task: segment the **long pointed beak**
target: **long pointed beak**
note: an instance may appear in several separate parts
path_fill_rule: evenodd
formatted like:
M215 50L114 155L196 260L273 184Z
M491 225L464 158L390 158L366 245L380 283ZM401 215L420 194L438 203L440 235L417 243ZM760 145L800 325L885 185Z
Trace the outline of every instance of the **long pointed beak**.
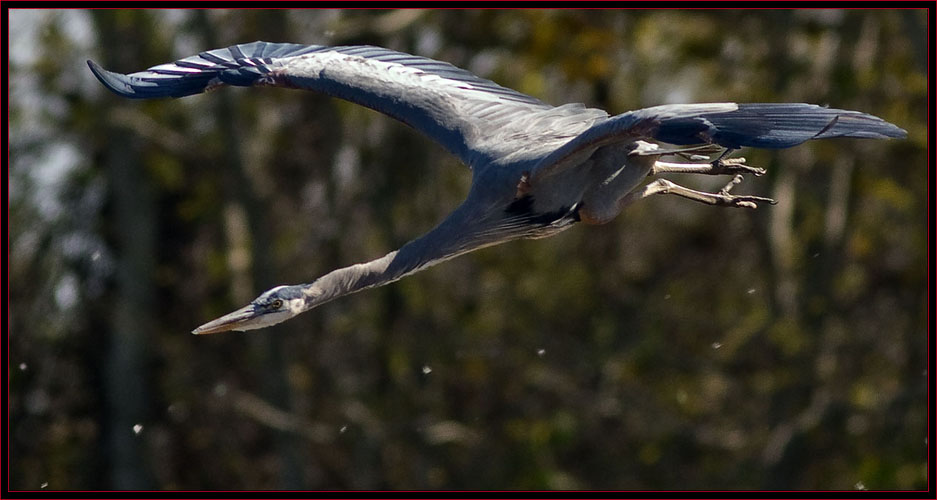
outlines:
M200 326L190 333L197 335L218 333L231 330L237 330L259 316L252 303L242 308Z

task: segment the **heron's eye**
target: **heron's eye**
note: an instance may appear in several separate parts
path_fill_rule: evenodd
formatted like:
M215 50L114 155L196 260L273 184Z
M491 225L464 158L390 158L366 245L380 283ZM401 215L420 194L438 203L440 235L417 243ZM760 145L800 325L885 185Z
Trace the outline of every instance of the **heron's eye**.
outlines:
M271 303L271 307L274 309L279 309L282 307L283 303L283 301L279 299L276 300L275 300Z

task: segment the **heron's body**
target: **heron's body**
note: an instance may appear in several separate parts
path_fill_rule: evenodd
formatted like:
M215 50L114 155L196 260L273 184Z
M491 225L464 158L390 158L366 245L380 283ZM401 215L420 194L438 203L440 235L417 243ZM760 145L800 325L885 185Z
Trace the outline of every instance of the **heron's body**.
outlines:
M277 323L342 295L385 284L439 262L479 248L519 238L538 238L553 235L579 222L602 224L614 218L626 204L654 194L670 193L710 204L751 208L768 198L729 195L728 190L741 179L740 175L719 193L700 193L660 179L637 189L648 176L671 171L710 174L763 173L740 159L702 163L667 163L659 160L666 154L698 152L710 146L779 148L795 146L807 140L834 137L884 138L905 136L903 130L876 117L859 112L824 108L807 104L746 104L724 103L657 106L610 117L605 111L572 104L554 107L445 63L372 46L330 47L256 42L211 51L128 75L108 72L88 61L94 74L111 90L126 97L141 98L192 95L220 85L269 85L318 91L378 110L423 132L461 159L474 173L467 199L433 230L381 258L334 271L308 284L272 288L244 308L197 328L194 333L254 329ZM687 147L683 151L660 149L648 139Z

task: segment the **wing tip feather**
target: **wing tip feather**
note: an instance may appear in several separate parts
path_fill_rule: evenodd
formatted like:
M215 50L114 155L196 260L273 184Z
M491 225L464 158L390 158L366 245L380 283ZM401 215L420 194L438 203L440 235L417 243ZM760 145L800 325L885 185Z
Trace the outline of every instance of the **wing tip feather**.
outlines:
M108 75L109 72L89 58L86 62L94 75L104 86L113 92L123 95L121 92L119 92L116 86L112 84L112 79Z
M123 97L132 98L139 98L148 97L139 94L127 75L109 71L93 61L89 59L87 63L95 77L109 90L114 93Z

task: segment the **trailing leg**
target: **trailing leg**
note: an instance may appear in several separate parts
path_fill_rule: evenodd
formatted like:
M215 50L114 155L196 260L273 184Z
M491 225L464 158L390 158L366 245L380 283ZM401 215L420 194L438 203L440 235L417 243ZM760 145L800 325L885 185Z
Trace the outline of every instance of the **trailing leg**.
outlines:
M763 168L746 165L746 158L718 159L709 163L677 163L656 161L649 174L651 176L663 173L693 173L711 175L750 174L757 176L763 176L766 172Z
M732 195L728 192L743 179L741 175L737 176L717 193L708 193L684 187L665 179L658 179L627 195L620 200L620 209L629 204L656 194L672 194L695 201L711 205L744 208L757 208L757 203L762 202L772 204L778 203L770 198L746 195Z

